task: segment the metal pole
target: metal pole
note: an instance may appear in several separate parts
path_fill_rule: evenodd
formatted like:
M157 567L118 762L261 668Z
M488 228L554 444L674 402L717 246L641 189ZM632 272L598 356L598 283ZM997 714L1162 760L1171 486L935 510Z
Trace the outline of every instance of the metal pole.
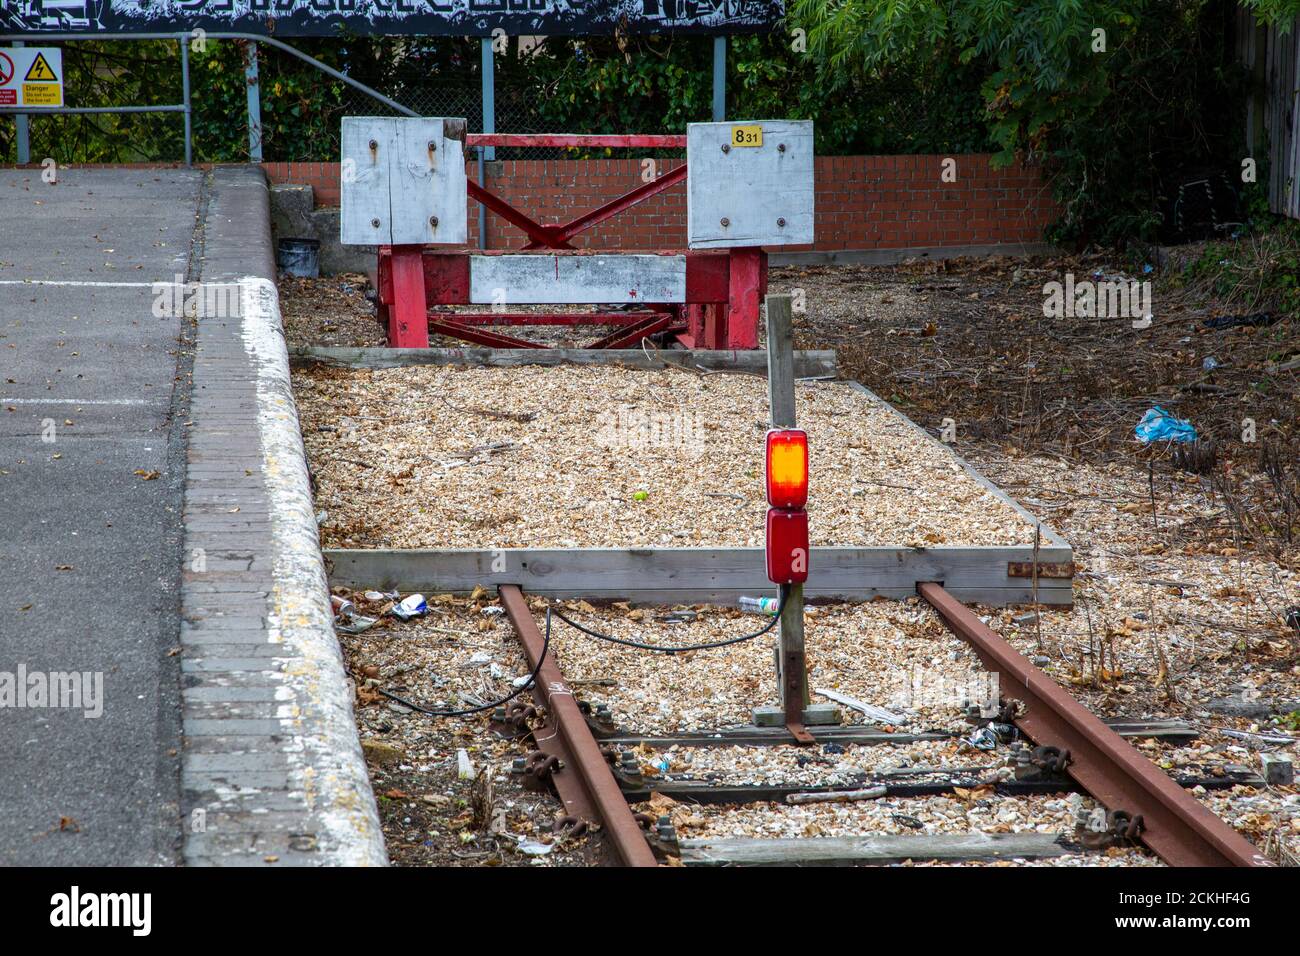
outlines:
M482 38L481 46L482 128L483 133L495 133L495 78L493 46L491 38ZM495 160L495 147L488 147L485 158L488 162Z
M184 116L185 154L185 166L192 166L192 120L191 89L190 84L188 34L181 34L179 40L181 59Z
M262 139L262 126L260 108L260 89L258 47L256 43L250 42L245 45L245 69L247 93L247 106L249 149L250 163L261 163L263 158Z
M495 70L493 42L492 38L481 38L481 92L482 132L487 133L495 133ZM495 160L495 147L485 147L479 146L477 164L479 185L486 188L486 162ZM478 207L479 236L480 248L487 249L487 209L481 202Z
M726 66L727 36L718 36L714 38L713 51L713 86L712 119L715 123L725 121L726 105Z
M487 236L487 210L485 205L478 203L479 247L484 250L488 249ZM486 147L480 146L476 148L478 181L480 186L486 188L486 172L484 155Z
M771 424L773 428L796 428L795 379L793 354L792 299L790 295L770 295L766 297L769 392ZM784 605L780 621L779 674L783 709L788 718L795 717L800 725L809 701L806 674L804 636L804 589L802 584L781 585Z
M24 166L30 162L29 120L27 114L17 114L15 118L17 147L17 163ZM14 46L20 48L25 45L23 41L15 41Z

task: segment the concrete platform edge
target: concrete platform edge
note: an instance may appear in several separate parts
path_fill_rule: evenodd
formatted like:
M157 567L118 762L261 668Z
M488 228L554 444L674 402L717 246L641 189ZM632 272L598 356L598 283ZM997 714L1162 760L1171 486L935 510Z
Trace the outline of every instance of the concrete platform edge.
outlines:
M387 861L377 810L356 732L350 687L335 634L279 309L269 225L269 195L263 172L258 167L215 167L203 232L202 284L237 289L238 314L198 315L190 441L205 444L205 478L223 466L240 499L228 513L230 529L217 529L199 504L195 476L187 480L183 614L189 626L182 650L198 662L223 628L244 629L250 616L264 618L265 643L276 649L264 672L224 671L216 659L186 672L182 693L187 705L207 688L244 686L253 678L275 689L278 730L248 740L248 765L226 770L210 769L211 713L202 714L206 734L196 734L193 717L183 720L184 860L191 865L385 865ZM249 525L239 512L269 512L270 525ZM226 576L208 571L243 571L239 585L223 586ZM251 470L243 459L252 451L260 452L261 466ZM243 578L257 578L258 588L250 592ZM269 785L258 761L277 778ZM258 812L259 799L275 812ZM234 532L247 538L231 545Z

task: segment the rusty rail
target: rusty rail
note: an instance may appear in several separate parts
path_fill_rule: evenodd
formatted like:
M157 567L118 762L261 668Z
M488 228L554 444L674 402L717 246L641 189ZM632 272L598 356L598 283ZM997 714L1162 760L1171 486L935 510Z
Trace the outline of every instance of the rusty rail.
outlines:
M539 672L534 690L544 704L570 757L554 774L559 790L561 777L572 773L579 781L591 805L599 816L603 832L608 834L620 862L628 866L657 866L657 862L644 834L633 815L557 663L553 648ZM542 653L544 639L528 608L522 592L517 585L502 585L499 590L502 605L516 630L530 666L536 668Z
M998 673L1003 695L1024 701L1025 711L1015 724L1035 743L1068 749L1072 759L1065 771L1108 809L1142 817L1144 825L1138 838L1170 866L1273 866L1255 846L1188 794L1178 784L1093 715L937 583L918 584L918 591L957 635L970 643L987 668Z

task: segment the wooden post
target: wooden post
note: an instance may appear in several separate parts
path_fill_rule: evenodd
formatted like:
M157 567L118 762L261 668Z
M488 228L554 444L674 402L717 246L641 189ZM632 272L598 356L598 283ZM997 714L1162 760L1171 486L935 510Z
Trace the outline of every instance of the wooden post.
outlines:
M782 707L788 724L802 728L809 701L806 673L804 637L804 584L781 585L784 606L780 622L778 665ZM770 423L773 428L796 428L795 383L792 318L792 298L788 295L768 295L766 299Z
M794 354L793 356L792 300L790 295L770 295L766 297L770 425L774 428L796 428Z

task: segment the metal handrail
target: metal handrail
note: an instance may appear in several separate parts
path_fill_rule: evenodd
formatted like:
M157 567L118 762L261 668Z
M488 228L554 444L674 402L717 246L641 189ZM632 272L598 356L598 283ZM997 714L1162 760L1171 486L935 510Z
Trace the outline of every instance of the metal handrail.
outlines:
M183 103L152 106L130 106L81 108L59 107L0 107L1 114L34 115L106 113L183 112L185 117L185 165L192 165L192 110L189 67L189 42L198 38L193 30L158 33L98 33L0 34L0 42L28 42L44 40L50 42L148 40L176 40L180 45L182 69ZM417 118L419 113L284 42L271 37L242 32L202 31L203 39L226 40L243 40L271 46L289 53L327 75L339 80L403 115Z

